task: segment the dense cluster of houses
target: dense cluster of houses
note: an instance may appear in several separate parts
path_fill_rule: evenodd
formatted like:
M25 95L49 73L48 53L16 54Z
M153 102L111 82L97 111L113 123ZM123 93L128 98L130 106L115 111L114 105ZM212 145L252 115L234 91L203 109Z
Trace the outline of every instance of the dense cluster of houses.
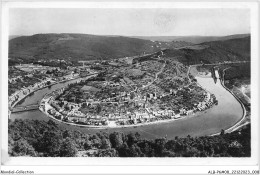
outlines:
M11 107L15 106L16 103L25 97L32 92L36 90L44 87L47 86L48 83L54 83L54 81L50 78L46 78L46 79L36 83L33 85L28 86L30 87L25 87L19 90L18 90L10 96L9 97L9 107Z
M23 87L23 88L16 91L16 92L9 96L9 106L12 107L19 101L32 92L36 90L44 87L51 84L56 82L56 79L54 78L47 78L45 79L27 87ZM65 81L77 78L80 75L76 73L71 73L60 78L64 81L65 79ZM20 76L16 76L18 77L14 77L8 80L9 83L11 83L17 79L19 78L23 78ZM38 66L34 66L32 67L36 67ZM31 75L27 75L25 76L29 76ZM31 76L33 76L32 74Z
M18 79L22 79L22 76L15 76L17 77L10 78L8 79L8 83L13 83L17 81Z
M58 68L54 67L45 66L34 64L30 63L32 64L22 64L15 66L16 68L26 72L33 72L38 71L44 74L48 71L50 71Z
M102 80L103 84L99 82L95 84L89 83L86 85L78 85L67 92L64 88L55 91L48 95L42 100L41 107L42 110L49 115L59 120L72 123L94 126L109 126L132 125L140 123L145 123L170 119L177 119L185 116L194 114L197 111L202 111L210 107L216 103L216 100L214 96L208 92L200 93L200 97L197 99L197 103L190 103L186 108L184 102L183 105L172 107L170 105L164 108L159 107L155 107L149 102L151 101L156 102L168 95L170 99L176 97L178 93L181 98L182 93L193 91L192 87L186 86L188 87L170 89L166 92L162 91L158 86L152 84L147 88L141 88L135 87L136 83L128 77L124 76L119 79L121 80L115 82L107 80L105 81ZM76 94L84 94L84 98L80 96L76 99L73 95L73 91ZM102 106L102 112L96 112L97 106ZM115 78L111 73L112 79ZM168 70L167 75L170 74ZM124 89L125 86L129 87ZM174 81L178 81L175 78ZM83 63L83 68L85 67Z
M62 101L54 100L61 94L62 94L65 88L63 88L53 92L47 96L43 99L41 107L45 113L59 120L72 123L79 124L94 126L111 126L130 125L134 125L140 123L145 123L163 120L170 119L179 119L179 118L194 114L197 111L202 111L209 108L214 105L217 101L214 95L207 92L204 93L204 101L194 104L193 109L182 108L177 111L167 109L163 110L159 110L146 105L146 100L151 99L151 98L156 99L157 97L156 93L149 93L148 96L144 96L145 99L141 96L137 94L132 100L136 102L136 106L137 105L142 107L130 112L126 110L112 113L104 113L101 115L89 114L91 113L85 114L80 111L83 103L77 103ZM130 93L122 92L120 94L121 101L116 103L122 103L122 99L126 101L130 100ZM98 102L90 101L88 98L84 105L91 106ZM108 99L111 101L104 100L101 102L114 103L113 99ZM175 90L171 90L170 94L175 94L178 92ZM62 105L59 104L62 103Z
M9 114L11 109L12 108L20 101L28 95L33 92L44 87L45 87L58 81L65 81L81 77L84 77L80 79L82 79L92 73L93 74L98 73L85 67L79 70L80 73L74 71L76 67L70 67L70 69L66 70L62 70L58 67L54 67L38 65L34 64L21 64L15 66L14 69L21 70L22 72L26 72L25 75L16 75L12 77L10 76L8 80L9 85L14 84L15 84L19 79L22 83L24 78L33 78L38 79L37 82L31 85L26 85L22 87L22 88L18 90L14 89L15 92L10 95L8 99L9 110ZM48 71L50 71L48 72L54 71L58 72L57 76L52 75L46 76ZM41 78L41 76L34 76L35 74L33 73L40 73L36 75L46 75Z

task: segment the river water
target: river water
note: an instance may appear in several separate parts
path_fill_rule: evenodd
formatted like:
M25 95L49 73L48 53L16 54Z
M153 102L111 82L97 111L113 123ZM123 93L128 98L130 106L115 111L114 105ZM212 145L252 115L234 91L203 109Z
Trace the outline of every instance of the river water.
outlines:
M132 132L139 132L142 137L148 139L152 139L166 136L169 140L177 136L182 137L186 137L187 135L194 136L199 136L210 135L221 131L221 129L227 129L232 126L236 123L241 119L243 114L243 110L240 104L221 84L219 80L215 83L212 78L208 78L196 77L199 84L207 90L215 95L219 104L209 109L204 112L198 113L189 117L182 119L166 123L154 124L142 126L125 128L97 129L92 129L68 125L64 123L57 122L61 127L70 130L78 130L87 133L108 132L108 133L116 131L127 133ZM35 92L32 96L27 97L24 101L20 106L24 106L38 103L44 96L44 95L56 89L61 88L70 83L77 80L74 80L69 82L57 84L52 86L51 88L45 88ZM18 119L49 120L49 118L39 110L35 110L19 113L11 114L11 120Z

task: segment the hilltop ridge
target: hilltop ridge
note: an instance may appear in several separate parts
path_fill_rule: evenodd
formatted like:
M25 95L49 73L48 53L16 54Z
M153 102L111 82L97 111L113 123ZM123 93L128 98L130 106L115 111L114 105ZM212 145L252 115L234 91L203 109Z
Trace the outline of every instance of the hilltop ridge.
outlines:
M164 43L153 42L153 41L134 38L125 37L121 36L103 36L83 34L38 34L30 36L23 36L12 39L9 42L9 58L20 58L51 59L80 60L110 59L111 59L129 56L133 56L145 53L150 53L155 52L160 50L164 47L168 47L183 46L188 45L184 42Z

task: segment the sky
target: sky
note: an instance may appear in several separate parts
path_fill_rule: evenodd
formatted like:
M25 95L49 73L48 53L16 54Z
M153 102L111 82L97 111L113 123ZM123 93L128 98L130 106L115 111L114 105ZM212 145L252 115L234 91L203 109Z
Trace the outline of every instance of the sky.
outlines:
M31 8L25 9L14 8L9 10L9 35L31 35L41 33L78 33L102 35L142 36L188 36L192 35L211 36L222 36L236 34L250 33L250 11L246 9L222 9L218 8L214 9L136 9L66 9L55 9Z

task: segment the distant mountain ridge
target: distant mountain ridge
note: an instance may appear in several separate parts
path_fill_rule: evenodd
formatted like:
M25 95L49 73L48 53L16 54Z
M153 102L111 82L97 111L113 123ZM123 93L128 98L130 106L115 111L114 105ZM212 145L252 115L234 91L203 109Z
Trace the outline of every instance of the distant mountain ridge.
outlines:
M224 60L237 60L250 59L250 35L246 34L226 36L217 38L211 37L213 39L218 39L215 41L203 42L199 44L195 44L185 41L173 41L169 42L161 41L155 41L119 36L106 36L83 34L74 34L64 33L62 34L38 34L30 36L22 36L9 40L9 58L16 59L16 58L25 59L44 59L48 60L53 59L61 59L74 61L83 60L95 60L100 59L104 60L140 55L144 53L150 53L158 51L162 49L169 49L168 54L169 56L184 55L184 62L191 63L197 63L201 60L206 60L210 62L214 62ZM188 40L191 41L191 36ZM178 38L182 40L184 38ZM210 39L208 36L207 40Z
M248 37L230 39L218 41L205 42L203 43L190 46L184 47L177 49L168 49L165 54L166 57L177 57L178 61L179 61L186 64L198 64L203 62L204 63L214 63L226 61L250 61L251 56L250 55L250 50L251 48L250 43L251 41L250 36L246 36Z
M214 41L225 40L238 38L242 38L250 36L250 34L235 34L237 35L219 36L132 36L130 37L144 39L148 40L159 41L169 42L172 41L183 41L192 43L197 44L205 42Z
M51 59L80 60L108 59L118 58L122 57L139 55L144 53L150 53L158 51L164 48L172 48L181 47L187 45L191 45L191 43L181 42L172 42L168 43L164 42L163 43L140 39L120 36L106 36L83 34L65 34L38 34L30 36L23 36L19 37L9 40L9 58L24 58L47 59Z
M22 35L9 35L9 40L19 37L24 36Z

